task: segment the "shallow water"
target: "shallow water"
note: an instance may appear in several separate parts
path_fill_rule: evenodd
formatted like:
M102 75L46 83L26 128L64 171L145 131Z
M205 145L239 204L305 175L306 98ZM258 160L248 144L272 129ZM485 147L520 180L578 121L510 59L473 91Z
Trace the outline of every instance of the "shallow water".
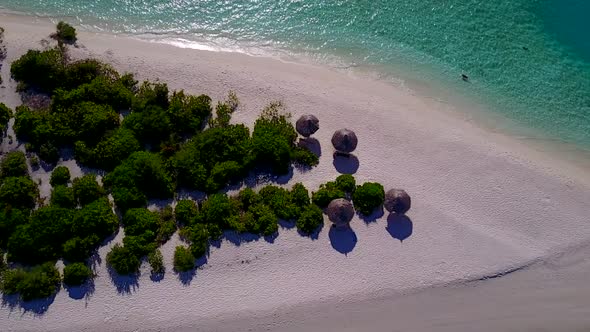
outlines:
M419 1L397 0L337 0L329 1L307 0L200 0L44 0L3 0L0 6L6 9L69 20L92 29L135 34L155 38L177 38L221 45L225 48L248 50L279 50L285 53L304 54L322 62L330 62L338 66L377 66L383 78L394 77L401 72L407 77L424 82L434 82L489 106L494 111L513 119L515 124L533 129L552 138L590 148L590 39L586 37L590 28L590 0L427 0ZM469 83L459 79L462 72L469 76Z

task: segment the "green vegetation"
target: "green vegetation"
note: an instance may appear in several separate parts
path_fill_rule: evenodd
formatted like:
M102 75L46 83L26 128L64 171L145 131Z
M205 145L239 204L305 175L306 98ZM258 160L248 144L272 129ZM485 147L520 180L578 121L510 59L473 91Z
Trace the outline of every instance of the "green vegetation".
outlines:
M60 186L55 186L52 190L50 200L51 205L53 206L71 209L77 206L76 202L73 189L71 187L67 187L63 185L58 185Z
M311 234L317 230L324 222L322 210L318 206L314 205L308 205L302 212L299 218L296 223L298 230L305 234Z
M162 254L160 250L156 249L156 250L151 252L148 256L148 263L150 264L151 268L151 273L154 274L161 274L165 273L165 268Z
M61 282L61 278L59 272L52 263L46 263L28 270L18 268L6 270L3 275L1 287L2 292L8 295L19 294L21 299L25 301L29 301L34 299L45 298L51 296L56 293L59 288Z
M233 197L223 193L229 185L240 184L250 175L285 175L294 166L313 167L320 161L316 155L296 144L297 136L290 117L281 103L272 103L263 110L252 129L231 120L240 102L232 91L224 101L212 107L212 99L205 95L191 95L181 91L171 91L165 83L148 81L140 83L130 74L120 74L108 65L93 59L71 61L63 44L75 40L75 29L60 21L56 35L60 46L40 51L31 50L11 64L11 74L22 92L46 94L52 101L44 105L18 106L15 111L14 132L29 156L33 155L48 163L57 163L65 152L73 151L76 162L97 171L72 179L67 167L57 166L51 174L51 197L40 199L38 187L29 174L25 153L18 151L5 153L0 162L0 248L11 262L37 266L31 269L6 270L1 287L6 294L19 293L25 299L52 295L59 285L59 275L53 267L55 260L65 260L64 283L70 285L79 284L92 277L92 271L85 264L99 246L123 225L125 236L121 244L115 244L105 259L110 268L122 275L138 273L142 261L147 257L153 273L160 274L165 272L162 255L158 249L180 226L180 236L189 246L177 248L174 257L175 271L186 271L194 268L195 260L208 254L210 243L220 240L228 231L270 237L277 236L280 220L294 222L301 233L312 235L324 224L322 210L335 198L352 198L359 212L364 213L383 203L383 188L371 183L357 187L354 177L345 174L323 185L313 194L300 182L289 188L268 184L257 191L246 187ZM157 211L147 210L149 200L174 200L177 189L198 190L207 196L202 201L179 200L173 210L169 205ZM0 103L0 127L4 132L12 111ZM114 206L108 201L109 194L113 196ZM103 175L100 180L94 173Z
M383 186L381 184L372 182L367 182L362 185L357 186L352 196L353 202L356 210L365 215L370 215L375 209L383 204L385 194Z
M55 186L66 185L70 182L70 172L68 168L64 166L58 166L52 171L50 179L50 184L55 187Z
M8 123L13 114L12 110L2 103L0 103L0 143L1 143L6 131L7 127L8 127ZM0 85L2 82L0 77L0 79ZM0 48L2 47L0 44ZM1 69L1 65L0 63L0 67Z
M78 286L84 284L87 280L93 276L92 270L83 263L73 263L65 266L64 271L63 281L65 285L70 286Z
M184 200L179 200L174 210L175 214L176 222L180 225L190 225L197 216L198 212L198 208L196 203L191 200L186 199Z
M96 175L92 174L87 174L80 178L76 178L73 180L72 187L76 202L82 206L86 205L100 198L105 196L105 192L103 188L98 183L96 179Z
M157 154L142 151L133 153L129 158L116 168L104 178L104 184L112 193L117 206L122 212L131 208L144 207L147 203L147 199L161 199L172 198L174 191L174 183L171 176L165 168L162 158Z
M57 30L55 34L54 33L54 38L58 40L59 41L66 43L74 43L76 40L76 30L72 26L67 23L61 21L56 26Z
M188 248L181 246L177 246L174 253L174 267L177 272L186 272L192 270L195 266L195 258L192 253Z
M344 174L337 177L335 183L336 188L346 193L351 194L355 191L356 187L356 181L354 177L353 176L348 174Z
M0 178L16 177L20 177L27 176L28 172L26 161L26 157L24 153L20 151L13 151L15 152L10 152L5 155L0 164Z
M123 246L116 244L107 255L107 262L118 274L123 275L127 275L137 273L139 269L141 262L139 258L131 252L131 250Z
M167 207L155 213L144 208L134 208L127 210L122 221L125 228L125 236L123 240L123 246L115 246L108 255L107 262L120 274L138 273L139 263L144 256L152 254L157 250L157 247L167 241L176 230L176 225L171 207Z

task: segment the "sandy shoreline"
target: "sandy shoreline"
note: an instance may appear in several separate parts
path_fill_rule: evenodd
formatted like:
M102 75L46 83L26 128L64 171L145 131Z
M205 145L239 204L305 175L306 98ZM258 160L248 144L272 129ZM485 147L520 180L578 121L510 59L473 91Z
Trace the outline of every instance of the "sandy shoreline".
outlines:
M589 218L590 182L587 171L538 152L511 138L487 131L445 111L447 106L383 83L311 65L290 63L238 54L197 51L102 34L80 33L80 48L72 50L72 56L93 56L113 64L117 70L135 72L140 79L161 79L172 88L208 94L215 100L223 99L229 89L236 91L243 104L233 119L251 125L264 105L274 100L283 100L295 117L306 112L316 113L322 122L317 137L323 145L320 166L305 174L295 173L290 183L301 181L311 189L338 175L333 163L329 139L333 131L342 127L354 129L359 137L357 180L377 180L387 187L402 187L409 191L415 203L409 216L411 232L403 242L397 240L400 231L385 215L375 223L366 224L358 218L353 223L357 244L346 256L336 249L328 227L324 227L317 241L300 237L295 230L282 229L274 244L261 240L236 246L224 240L220 248L213 248L208 262L185 287L170 270L160 282L150 281L146 265L138 282L129 292L116 290L103 262L98 267L94 293L86 299L75 300L63 289L41 317L4 305L0 309L0 325L9 330L55 330L100 329L133 330L201 327L206 330L233 330L266 322L264 329L288 330L317 326L326 331L328 324L289 325L289 316L316 306L331 306L365 300L375 304L378 298L396 299L397 294L449 284L455 285L532 265L536 266L568 248L583 248L590 236ZM53 27L44 20L0 15L8 49L8 58L2 70L8 88L0 90L0 99L12 107L17 105L13 82L9 80L9 63L30 48L39 48ZM430 289L421 293L424 301L442 304L441 290ZM164 259L170 264L176 238L163 246ZM349 312L377 312L378 308L352 303ZM492 294L503 289L486 283L508 282L502 278L483 282ZM530 268L521 284L536 282L535 269ZM567 281L559 272L550 281L556 284ZM403 305L385 301L380 310ZM588 264L576 263L576 271L587 271ZM388 330L387 325L369 326L368 330ZM122 234L100 251L103 256ZM470 331L474 325L465 324L456 329ZM467 292L464 298L474 300L478 294ZM415 295L406 295L404 301L413 301Z

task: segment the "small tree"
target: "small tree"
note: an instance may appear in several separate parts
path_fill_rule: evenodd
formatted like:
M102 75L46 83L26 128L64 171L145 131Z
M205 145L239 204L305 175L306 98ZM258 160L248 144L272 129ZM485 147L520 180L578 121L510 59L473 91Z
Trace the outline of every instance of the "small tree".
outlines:
M58 166L52 171L50 179L50 184L53 186L66 185L69 183L70 179L70 172L68 168L64 166Z
M383 186L379 183L367 182L362 185L357 187L352 196L353 202L356 210L365 215L370 215L375 209L383 204L385 194Z
M185 272L194 269L195 265L195 258L189 249L185 247L181 246L177 246L175 250L174 257L174 267L177 272Z
M53 37L59 41L66 43L71 44L75 42L77 38L76 35L76 30L72 26L67 23L61 21L56 25L57 30Z
M64 276L63 281L65 285L70 286L77 286L81 285L87 281L93 275L91 269L84 264L77 262L79 263L74 263L67 265L64 269Z
M162 254L160 250L157 249L149 254L148 255L148 262L150 265L152 274L163 274L165 271L165 267L163 262L163 258Z

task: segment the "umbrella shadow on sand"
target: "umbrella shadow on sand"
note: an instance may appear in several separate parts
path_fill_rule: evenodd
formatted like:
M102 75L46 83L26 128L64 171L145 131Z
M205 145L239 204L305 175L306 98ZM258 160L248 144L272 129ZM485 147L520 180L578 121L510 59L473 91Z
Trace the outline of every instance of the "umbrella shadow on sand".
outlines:
M329 233L329 237L332 247L337 251L342 254L346 255L352 251L356 245L357 241L357 237L354 231L349 227L339 227L331 226Z
M360 164L359 159L355 155L351 154L346 154L335 152L333 156L334 157L333 164L336 170L341 174L354 174L358 171Z
M402 242L411 236L413 232L413 223L411 219L406 215L402 214L391 213L387 219L387 225L386 229L394 239L396 239Z
M321 145L320 143L316 138L310 137L306 138L301 138L298 143L299 147L308 149L310 152L314 153L317 157L321 157L322 154Z

